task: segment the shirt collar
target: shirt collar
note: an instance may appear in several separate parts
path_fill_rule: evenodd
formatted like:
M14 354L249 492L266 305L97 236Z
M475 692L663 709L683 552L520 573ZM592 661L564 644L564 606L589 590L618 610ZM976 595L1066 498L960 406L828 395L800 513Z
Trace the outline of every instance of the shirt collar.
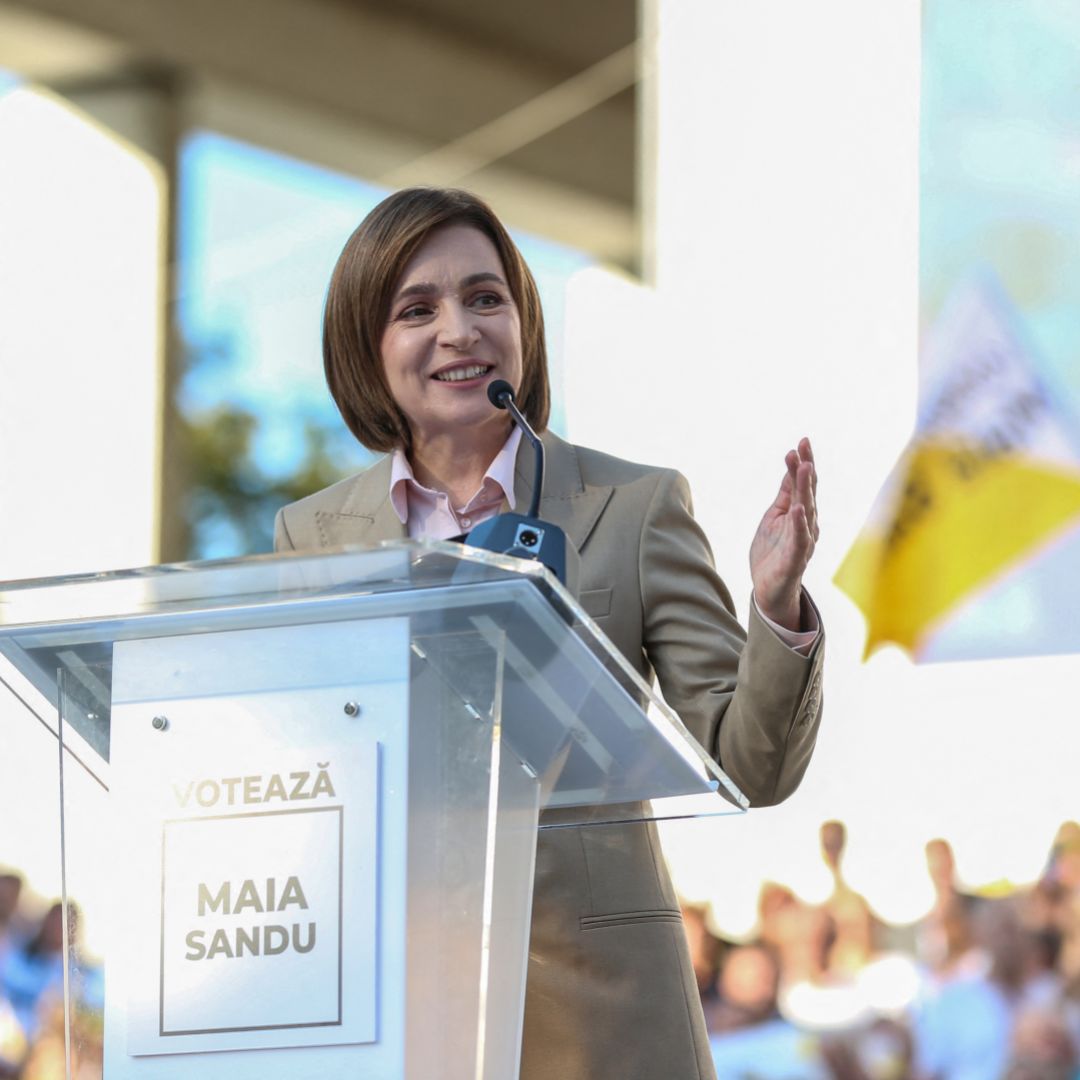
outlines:
M502 448L487 468L481 487L489 480L500 488L511 510L515 509L514 480L516 458L522 435L521 429L515 424ZM390 484L390 499L397 517L405 525L408 520L408 492L411 487L435 496L439 495L417 482L406 454L400 447L392 453Z

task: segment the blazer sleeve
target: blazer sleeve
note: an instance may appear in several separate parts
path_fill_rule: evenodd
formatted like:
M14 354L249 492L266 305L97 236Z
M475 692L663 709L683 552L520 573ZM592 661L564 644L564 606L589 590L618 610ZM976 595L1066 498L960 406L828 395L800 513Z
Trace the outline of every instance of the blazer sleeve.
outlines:
M665 471L656 487L643 524L639 553L644 647L667 703L755 806L774 805L794 792L806 769L815 744L821 713L821 676L824 634L821 630L809 657L800 656L777 637L751 606L748 632L737 621L730 593L716 572L708 541L693 516L688 483L679 473Z

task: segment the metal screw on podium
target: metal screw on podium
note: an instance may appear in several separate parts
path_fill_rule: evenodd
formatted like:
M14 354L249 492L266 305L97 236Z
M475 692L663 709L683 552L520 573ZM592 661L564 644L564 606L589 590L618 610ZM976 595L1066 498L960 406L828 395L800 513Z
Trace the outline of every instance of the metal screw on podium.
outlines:
M354 717L359 715L361 711L360 705L354 701L345 702L344 711L347 716Z
M166 716L162 715L158 715L152 718L152 726L156 731L163 732L168 728L169 722Z

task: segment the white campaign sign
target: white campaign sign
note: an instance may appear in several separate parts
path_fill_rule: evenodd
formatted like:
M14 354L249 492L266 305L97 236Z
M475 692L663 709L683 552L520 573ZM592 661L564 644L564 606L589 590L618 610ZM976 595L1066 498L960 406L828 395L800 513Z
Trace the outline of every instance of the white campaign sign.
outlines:
M377 810L377 746L371 745L326 750L260 748L235 769L219 758L208 772L204 749L196 773L183 758L170 757L169 775L154 777L158 811L140 832L154 854L136 880L139 911L153 915L156 927L143 923L159 948L132 955L132 981L128 993L128 1052L137 1055L262 1047L365 1042L375 1039L375 865ZM137 805L145 815L149 794L144 777ZM344 1009L346 983L351 1007Z

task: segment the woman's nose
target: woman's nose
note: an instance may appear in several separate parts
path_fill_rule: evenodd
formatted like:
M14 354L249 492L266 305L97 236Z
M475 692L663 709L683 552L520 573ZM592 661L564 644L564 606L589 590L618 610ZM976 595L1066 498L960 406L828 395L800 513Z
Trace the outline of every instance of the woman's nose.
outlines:
M478 340L479 334L474 315L467 307L457 304L446 304L441 308L438 335L438 344L460 349L469 347Z

